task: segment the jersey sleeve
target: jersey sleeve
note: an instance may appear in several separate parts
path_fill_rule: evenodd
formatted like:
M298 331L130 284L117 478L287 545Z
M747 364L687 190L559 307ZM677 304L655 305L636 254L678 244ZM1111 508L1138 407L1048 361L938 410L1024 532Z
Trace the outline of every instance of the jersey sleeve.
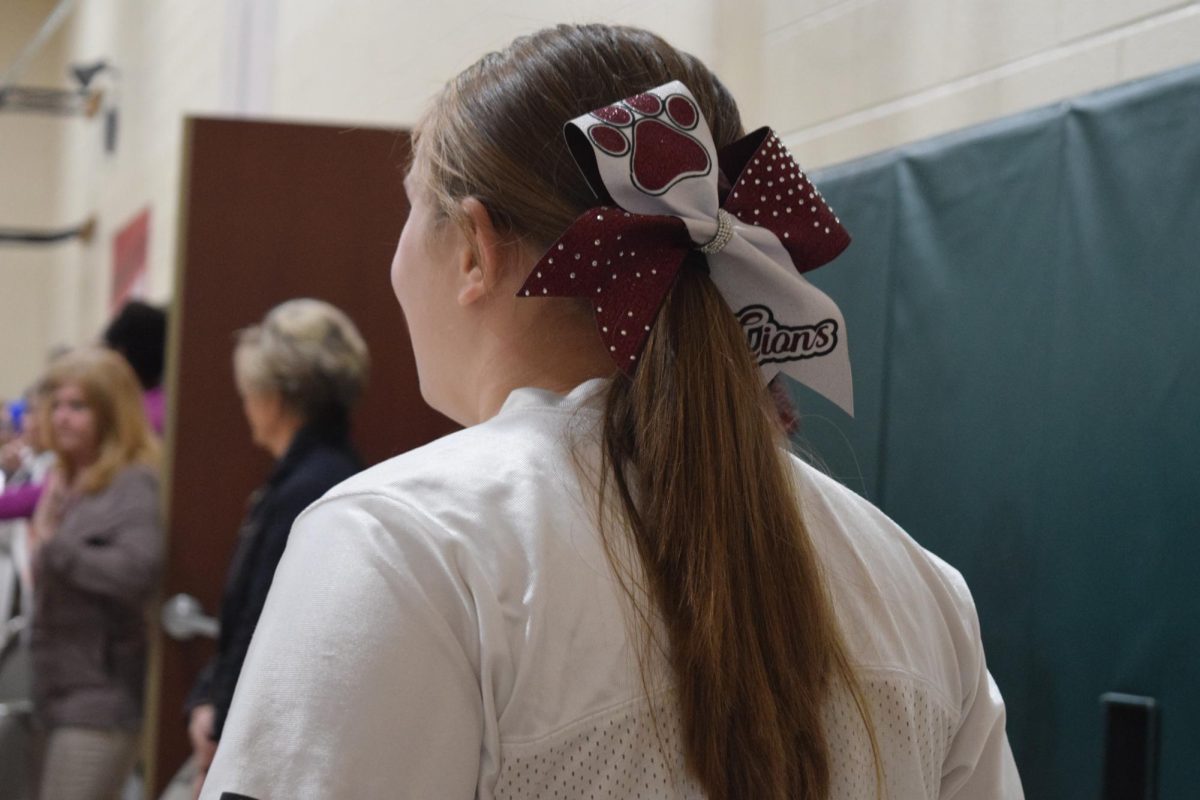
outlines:
M940 562L944 574L948 574L956 596L962 637L957 644L962 682L961 717L944 759L939 798L943 800L1023 800L1023 789L1006 733L1006 712L1003 698L987 667L976 609L966 583L955 570Z
M469 588L462 581L453 550L423 519L394 500L366 495L325 499L300 516L289 539L237 685L231 709L201 799L330 797L363 798L473 798L479 771L483 717L478 668L477 628Z

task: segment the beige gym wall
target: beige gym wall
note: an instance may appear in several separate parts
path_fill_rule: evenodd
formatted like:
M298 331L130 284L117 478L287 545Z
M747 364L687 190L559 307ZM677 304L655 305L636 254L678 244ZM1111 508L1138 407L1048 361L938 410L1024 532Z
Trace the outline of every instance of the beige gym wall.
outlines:
M1160 0L654 0L646 2L550 2L546 0L446 0L429 3L364 0L78 0L70 18L20 83L66 86L66 64L105 57L121 70L112 86L122 116L118 154L103 154L101 122L0 113L0 227L54 228L94 215L99 226L93 241L37 249L0 244L0 397L9 397L34 378L48 348L93 338L106 320L113 233L146 205L152 209L148 295L158 301L171 295L182 117L189 113L241 114L287 119L401 126L412 124L429 96L454 72L515 36L558 21L600 20L646 26L710 62L740 99L748 127L771 123L809 167L832 163L1200 60L1200 1ZM9 0L0 25L0 68L7 64L56 3L51 0Z

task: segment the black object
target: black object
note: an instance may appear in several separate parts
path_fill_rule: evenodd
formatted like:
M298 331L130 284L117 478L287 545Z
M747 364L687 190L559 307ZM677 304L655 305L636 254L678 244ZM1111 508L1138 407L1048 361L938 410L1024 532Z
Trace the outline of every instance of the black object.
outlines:
M119 120L117 108L113 107L106 109L104 117L104 134L105 152L111 155L116 152L119 127L118 126Z
M110 322L103 334L103 340L106 345L124 356L134 370L143 389L148 390L160 385L163 373L167 330L167 317L165 309L137 300L131 300L124 305L120 311Z
M74 78L80 85L85 90L89 88L92 81L97 75L111 68L107 61L103 60L100 60L85 64L73 64L69 66L68 71L69 75Z
M70 228L55 230L36 230L5 228L0 228L0 243L33 244L53 244L78 238L86 242L90 239L95 227L94 220L90 219L79 225Z
M1151 697L1107 692L1100 698L1105 718L1105 745L1101 799L1106 800L1157 800L1157 789L1159 734L1159 711L1157 702Z

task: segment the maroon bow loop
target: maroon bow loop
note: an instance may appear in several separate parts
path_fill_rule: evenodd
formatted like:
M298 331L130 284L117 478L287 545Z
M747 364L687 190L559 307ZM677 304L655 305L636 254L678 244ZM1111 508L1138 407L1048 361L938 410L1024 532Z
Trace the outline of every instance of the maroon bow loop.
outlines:
M722 150L719 160L725 174L737 177L722 206L744 224L764 227L772 232L788 252L796 269L802 273L824 265L839 255L850 244L850 237L821 195L771 129L762 128Z
M632 373L658 311L692 245L685 223L675 216L632 214L617 207L603 206L585 211L541 258L520 290L521 296L587 296L593 307L601 336L618 366Z

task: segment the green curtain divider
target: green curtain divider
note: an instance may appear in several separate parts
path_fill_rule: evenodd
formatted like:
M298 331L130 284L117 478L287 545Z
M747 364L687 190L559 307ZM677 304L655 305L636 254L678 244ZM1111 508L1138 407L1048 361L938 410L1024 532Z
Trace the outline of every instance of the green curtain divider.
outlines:
M1008 702L1010 736L1029 798L1093 800L1099 796L1103 730L1098 697L1107 690L1152 695L1162 703L1161 798L1194 798L1200 777L1200 579L1200 66L1194 66L821 171L814 178L855 239L844 257L810 276L843 307L854 369L857 415L852 421L816 394L792 385L804 417L800 442L837 477L881 506L918 540L962 570L975 595L991 669Z

